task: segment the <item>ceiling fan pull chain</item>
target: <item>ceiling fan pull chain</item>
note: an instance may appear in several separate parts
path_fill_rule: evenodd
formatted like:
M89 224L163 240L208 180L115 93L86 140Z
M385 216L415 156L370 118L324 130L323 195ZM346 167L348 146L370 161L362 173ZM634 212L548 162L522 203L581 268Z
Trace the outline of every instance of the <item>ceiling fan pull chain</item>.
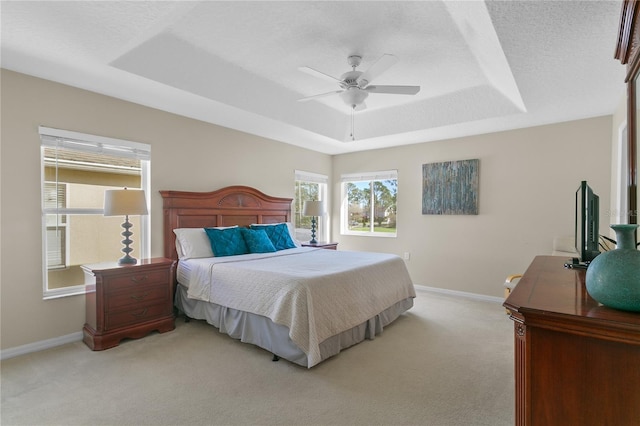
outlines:
M352 105L351 118L351 137L352 141L355 141L355 121L354 117L355 111L355 105Z

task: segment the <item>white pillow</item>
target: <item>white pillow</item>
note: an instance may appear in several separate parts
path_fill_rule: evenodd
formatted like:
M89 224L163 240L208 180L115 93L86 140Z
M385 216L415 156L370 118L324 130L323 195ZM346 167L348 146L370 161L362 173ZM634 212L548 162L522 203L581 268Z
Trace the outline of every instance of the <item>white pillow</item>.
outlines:
M201 258L214 257L210 241L204 229L205 228L178 228L173 230L176 236L176 248L179 259ZM216 227L213 229L221 229L234 228L238 226L233 226L229 227Z
M281 222L279 223L258 224L256 223L251 225L251 226L256 225L258 226L279 225L283 223L286 223L292 241L297 248L301 247L301 243L296 239L295 234L295 229L292 223L290 222Z

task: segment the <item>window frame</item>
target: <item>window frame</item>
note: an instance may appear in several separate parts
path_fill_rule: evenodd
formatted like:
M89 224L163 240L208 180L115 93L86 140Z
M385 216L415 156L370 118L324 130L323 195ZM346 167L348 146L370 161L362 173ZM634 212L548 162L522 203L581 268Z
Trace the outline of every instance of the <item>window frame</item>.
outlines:
M41 214L42 250L43 296L44 300L76 295L81 295L87 293L86 284L74 285L49 289L48 284L48 273L47 214L67 215L67 226L70 215L104 215L104 209L86 208L49 208L44 205L45 183L56 183L57 181L46 180L45 169L44 149L63 147L70 148L82 152L101 153L123 157L139 159L141 164L140 177L140 184L145 193L150 195L150 164L151 146L147 144L93 135L70 131L39 126L38 130L41 142L40 158L41 164ZM141 259L150 257L151 237L150 227L151 219L150 197L147 195L147 207L149 214L144 216L140 216L140 229L138 233L138 237ZM69 259L70 241L66 237L65 246L65 257ZM65 267L69 266L65 259Z
M379 181L396 180L396 200L395 204L396 212L395 211L397 221L397 202L398 175L397 170L387 170L385 171L369 172L353 173L341 175L341 183L340 187L341 191L340 230L341 235L390 238L397 238L397 222L395 232L375 232L375 227L374 220L370 221L370 231L353 231L349 230L349 206L347 186L348 183L363 182L368 182L371 189L374 182ZM373 202L373 189L371 195L370 209L369 211L370 217L375 217L375 205Z
M619 224L628 223L629 211L628 171L628 163L629 159L628 146L628 133L627 122L625 121L618 127L618 143L617 167L618 169L616 187L616 211L614 211L612 222Z

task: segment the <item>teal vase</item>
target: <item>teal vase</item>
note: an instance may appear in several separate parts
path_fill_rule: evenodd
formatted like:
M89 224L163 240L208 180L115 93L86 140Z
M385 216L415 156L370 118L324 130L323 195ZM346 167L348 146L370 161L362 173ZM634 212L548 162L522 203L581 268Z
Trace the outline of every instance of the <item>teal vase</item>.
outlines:
M611 225L616 234L617 246L615 250L606 251L597 256L589 265L586 274L586 287L589 294L592 298L604 305L613 308L628 311L640 312L640 251L636 250L634 232L639 226L634 224L625 225Z

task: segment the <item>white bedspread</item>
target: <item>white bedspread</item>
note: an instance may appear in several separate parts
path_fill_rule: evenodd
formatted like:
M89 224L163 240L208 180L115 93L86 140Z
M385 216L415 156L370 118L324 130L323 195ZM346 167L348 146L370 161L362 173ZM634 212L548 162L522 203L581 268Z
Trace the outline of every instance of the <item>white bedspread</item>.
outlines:
M308 355L309 367L321 362L319 344L327 338L361 324L397 302L415 296L414 288L403 260L394 254L341 251L307 248L297 248L272 253L189 260L189 270L188 297L193 298L268 317L274 322L289 327L291 340Z

